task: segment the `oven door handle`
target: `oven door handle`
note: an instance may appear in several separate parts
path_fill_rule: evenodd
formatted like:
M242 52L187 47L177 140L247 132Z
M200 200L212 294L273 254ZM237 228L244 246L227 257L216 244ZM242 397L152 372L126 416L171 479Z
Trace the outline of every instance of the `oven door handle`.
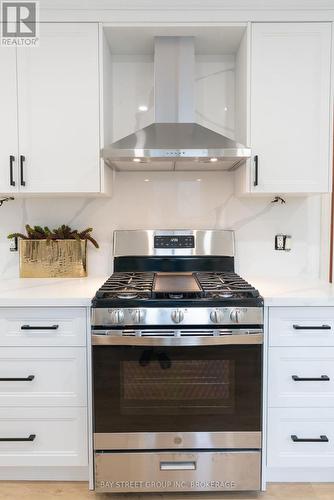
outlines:
M92 345L139 346L161 346L180 347L208 345L238 345L263 344L263 333L259 331L256 333L249 333L218 335L201 335L183 335L178 336L174 335L157 336L143 335L132 335L92 334Z

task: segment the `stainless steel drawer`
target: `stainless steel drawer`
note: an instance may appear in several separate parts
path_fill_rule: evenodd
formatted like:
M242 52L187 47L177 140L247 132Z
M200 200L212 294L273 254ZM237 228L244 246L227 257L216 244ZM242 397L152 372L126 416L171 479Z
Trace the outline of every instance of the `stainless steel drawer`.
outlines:
M260 486L260 471L261 451L233 452L222 451L222 452L172 452L108 453L99 452L95 453L95 491L100 492L140 492L177 491L182 492L189 491L258 490Z

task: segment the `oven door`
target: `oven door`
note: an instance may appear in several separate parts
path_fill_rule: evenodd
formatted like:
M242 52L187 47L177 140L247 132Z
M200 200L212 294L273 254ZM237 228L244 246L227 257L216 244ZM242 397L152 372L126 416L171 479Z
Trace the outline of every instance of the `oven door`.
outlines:
M94 431L94 450L149 449L216 449L227 448L257 449L261 448L261 377L262 355L262 332L254 335L227 335L221 338L213 337L209 338L197 336L169 339L156 337L138 338L93 335Z

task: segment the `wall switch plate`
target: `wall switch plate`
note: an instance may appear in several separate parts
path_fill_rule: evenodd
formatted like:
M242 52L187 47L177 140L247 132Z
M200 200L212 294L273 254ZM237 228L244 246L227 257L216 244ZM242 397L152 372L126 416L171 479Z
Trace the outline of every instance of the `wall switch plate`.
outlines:
M275 236L275 250L282 251L291 251L291 237L290 235L278 234L276 235Z
M11 252L17 252L18 250L18 238L16 237L9 240L10 244L9 248Z

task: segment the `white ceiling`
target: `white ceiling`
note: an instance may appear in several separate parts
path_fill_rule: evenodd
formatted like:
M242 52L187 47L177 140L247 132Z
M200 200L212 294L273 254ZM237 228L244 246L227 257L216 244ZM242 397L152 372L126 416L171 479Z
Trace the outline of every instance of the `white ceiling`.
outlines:
M153 54L154 50L154 37L159 36L193 36L195 39L195 50L196 54L224 55L236 53L246 26L238 26L221 26L217 27L213 26L208 27L192 26L168 26L136 27L105 27L104 30L111 49L111 52L115 54Z

